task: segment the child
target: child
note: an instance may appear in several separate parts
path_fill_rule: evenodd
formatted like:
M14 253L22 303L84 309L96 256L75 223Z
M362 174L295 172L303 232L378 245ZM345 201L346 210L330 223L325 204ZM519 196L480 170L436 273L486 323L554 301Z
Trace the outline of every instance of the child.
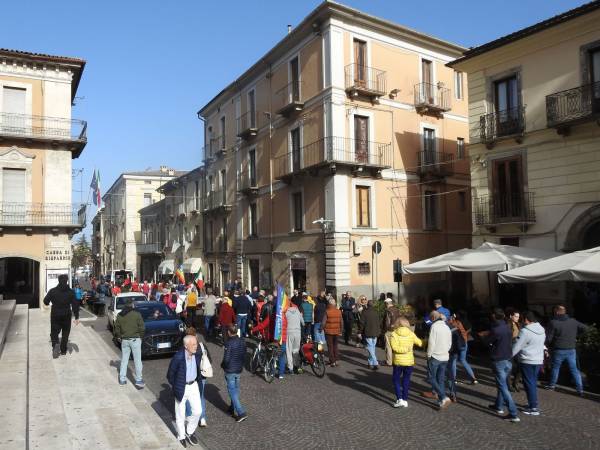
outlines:
M393 353L393 381L397 400L392 406L396 408L401 407L408 407L407 401L411 375L415 364L413 352L413 345L421 347L423 342L411 331L409 321L404 317L400 317L396 322L390 339L390 343Z

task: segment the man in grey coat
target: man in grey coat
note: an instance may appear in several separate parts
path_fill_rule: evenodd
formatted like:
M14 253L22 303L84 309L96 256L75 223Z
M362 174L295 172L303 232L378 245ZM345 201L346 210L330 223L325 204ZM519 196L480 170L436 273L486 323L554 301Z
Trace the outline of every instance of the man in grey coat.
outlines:
M302 372L302 368L298 367L299 363L298 359L301 342L301 331L304 325L304 320L302 315L295 303L291 303L285 313L286 316L287 326L286 353L288 370L291 372L300 373Z

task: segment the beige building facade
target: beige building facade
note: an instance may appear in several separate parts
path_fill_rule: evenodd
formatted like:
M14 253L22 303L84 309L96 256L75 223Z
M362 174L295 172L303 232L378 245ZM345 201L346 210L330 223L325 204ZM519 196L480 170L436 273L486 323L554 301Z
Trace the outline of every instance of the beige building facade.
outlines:
M473 246L488 241L558 251L572 251L600 245L600 129L597 124L600 113L600 3L593 2L466 52L464 56L450 65L456 69L468 73L471 172L474 222ZM552 303L564 301L566 284L552 283L548 285L515 286L508 291L493 287L491 295L493 301L537 305L548 314ZM482 299L488 298L490 285L484 276L474 276L475 295Z
M71 119L72 105L86 62L80 59L0 49L0 293L6 298L16 298L18 302L38 308L47 290L57 284L58 274L70 274L71 260L71 237L85 226L85 205L73 204L71 194L72 160L80 155L87 142L87 122Z
M289 288L307 289L314 293L326 287L338 293L348 290L370 296L389 291L396 293L399 285L394 281L394 260L408 263L470 245L471 228L469 165L466 150L468 133L466 77L445 65L466 51L461 47L332 2L324 2L253 66L199 110L205 130L203 205L204 271L210 284L222 287L235 278L247 285L269 288L278 282ZM406 279L400 287L401 297L430 293L443 280L438 277ZM374 242L381 243L381 253L373 253Z

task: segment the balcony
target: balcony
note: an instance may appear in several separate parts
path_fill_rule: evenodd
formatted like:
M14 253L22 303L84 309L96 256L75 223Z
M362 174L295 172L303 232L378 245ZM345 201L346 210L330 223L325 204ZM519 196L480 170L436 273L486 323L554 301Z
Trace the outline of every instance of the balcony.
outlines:
M475 213L475 221L477 225L486 227L494 231L496 226L501 225L519 225L525 232L529 225L536 223L534 200L534 193L530 192L523 192L525 193L484 196L474 199Z
M444 177L452 175L454 172L454 155L450 153L440 152L421 151L417 153L418 163L417 172L419 176L423 178L432 177Z
M22 227L31 228L36 227L69 228L80 229L86 226L86 205L43 203L16 203L0 202L0 228L7 227Z
M140 244L137 244L136 248L137 250L137 254L144 255L158 255L162 254L163 245L160 243L144 243Z
M552 94L546 97L547 126L551 128L556 128L559 134L568 134L571 126L594 120L600 119L600 82L596 82Z
M425 83L419 83L414 86L414 102L415 108L419 113L428 114L439 115L450 110L451 108L451 100L450 89L441 87L439 84Z
M345 84L346 92L352 97L361 96L373 99L376 99L386 94L386 72L378 69L353 63L345 66Z
M392 167L392 144L358 140L341 137L326 137L298 149L278 157L274 161L274 175L276 179L287 181L294 175L312 171L318 172L319 168L325 166L330 168L332 172L336 171L338 166L346 166L351 168L354 173L369 171L374 175L378 175L383 169Z
M238 192L248 195L256 195L258 192L258 188L257 179L255 171L244 170L239 173L238 178Z
M522 142L523 134L525 130L525 107L518 107L484 115L480 117L480 125L479 129L481 142L486 144L487 148L492 148L497 141L503 138L511 137L515 137L518 143Z
M179 218L184 218L186 215L187 210L186 205L186 204L182 202L183 203L176 204L174 209L176 213Z
M216 157L220 157L226 155L226 140L224 135L216 136L212 137L209 141L210 148L209 150L210 154Z
M0 138L9 139L22 139L40 142L49 142L54 145L61 144L71 145L72 149L80 153L87 143L87 124L85 121L42 116L7 113L0 113Z
M303 83L300 81L293 81L282 88L275 93L275 108L278 114L288 118L302 111L304 107L304 103L302 100L302 93Z
M226 191L222 190L217 190L215 191L210 191L204 199L203 204L203 209L205 213L214 212L227 212L231 211L232 207L231 203L227 201L226 195Z
M237 120L238 133L237 136L245 140L247 140L257 135L258 131L258 125L256 117L256 114L251 111L248 111L240 116Z

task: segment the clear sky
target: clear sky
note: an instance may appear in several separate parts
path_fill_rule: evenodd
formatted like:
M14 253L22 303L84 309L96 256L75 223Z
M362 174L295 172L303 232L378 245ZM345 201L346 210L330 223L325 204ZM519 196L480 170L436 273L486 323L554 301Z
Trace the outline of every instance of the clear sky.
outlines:
M20 0L3 2L0 47L83 58L87 63L78 92L72 118L88 120L88 143L81 157L73 161L73 169L83 169L83 200L87 201L92 172L95 167L101 172L103 194L122 171L156 168L163 164L182 170L189 170L201 164L202 126L195 112L278 42L287 33L287 24L296 25L319 4L320 0L119 0ZM479 45L582 4L581 0L444 0L347 0L343 3L366 12L467 47ZM79 190L82 179L74 177L73 190ZM80 192L73 192L73 202L80 200ZM95 211L92 204L88 213L88 223Z

